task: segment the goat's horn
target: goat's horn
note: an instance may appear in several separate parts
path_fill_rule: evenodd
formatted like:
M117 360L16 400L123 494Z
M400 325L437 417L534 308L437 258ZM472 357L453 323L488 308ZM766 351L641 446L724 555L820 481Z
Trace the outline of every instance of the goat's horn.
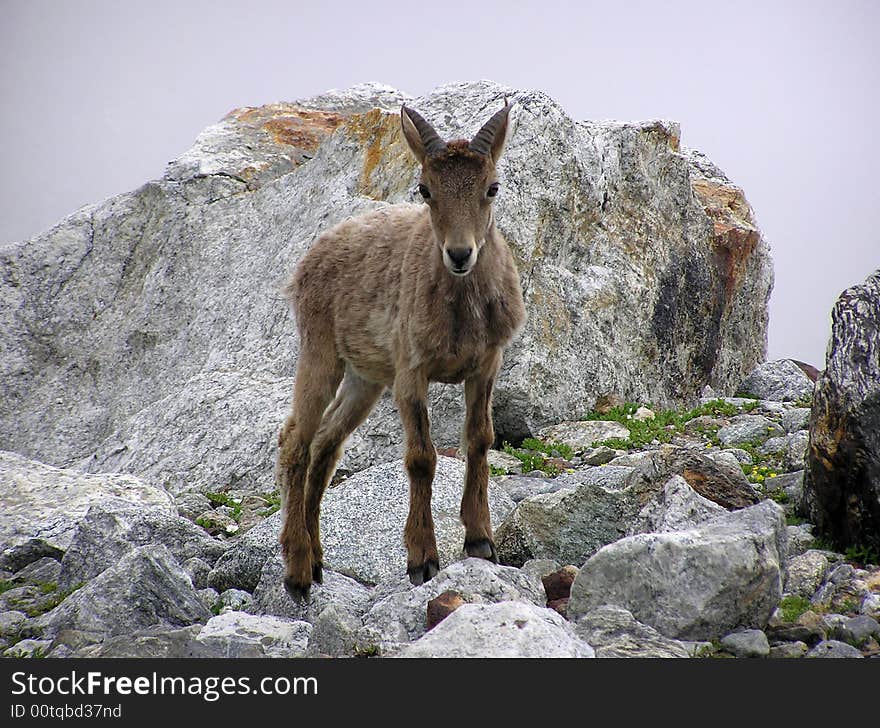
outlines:
M426 155L435 155L444 152L447 147L446 143L442 140L432 126L420 115L415 111L405 106L402 106L405 112L413 123L419 133Z
M493 115L483 126L474 137L469 144L469 149L473 152L486 156L490 154L495 137L499 129L505 121L508 114L512 106L512 103L507 103L504 107Z

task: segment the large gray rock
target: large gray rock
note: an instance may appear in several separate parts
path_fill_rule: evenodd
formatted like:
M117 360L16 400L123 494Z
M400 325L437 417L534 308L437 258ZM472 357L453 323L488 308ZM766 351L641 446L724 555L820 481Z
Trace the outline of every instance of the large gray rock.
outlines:
M395 656L406 658L451 658L472 657L495 658L590 658L595 657L592 647L578 637L570 624L552 610L521 602L503 602L495 604L465 604L457 609L432 630L413 643L403 646Z
M781 508L769 500L754 506L718 516L707 524L687 531L634 535L604 547L584 564L573 584L568 609L569 618L575 620L601 604L614 604L630 611L636 619L655 628L667 637L697 640L719 638L739 626L763 628L782 596L785 525Z
M254 615L239 611L230 611L211 618L199 632L196 641L217 652L221 657L238 658L269 657L286 658L303 656L307 648L312 628L310 624L302 621L289 621L274 616Z
M116 563L69 596L55 608L41 617L38 621L45 634L52 636L63 629L98 633L108 636L126 634L158 624L168 627L181 627L208 620L211 615L200 600L189 578L163 545L149 545L139 547L127 553Z
M812 597L826 578L829 570L829 562L827 556L822 551L811 549L801 554L792 556L787 562L787 577L785 585L785 593L800 596L808 599Z
M403 532L408 512L409 484L402 460L373 466L348 478L326 492L321 506L321 534L325 565L332 570L366 583L375 583L400 576L406 569L406 552L403 542ZM278 541L283 515L279 511L244 534L217 562L209 577L209 585L219 590L235 587L252 591L259 582L264 563L280 551ZM464 539L464 529L459 517L465 467L458 459L440 456L438 460L432 491L432 508L441 566L452 562L461 555ZM504 491L490 486L489 493L490 512L493 524L499 524L514 505Z
M323 571L323 584L312 584L309 601L297 602L291 599L283 585L284 566L279 553L271 558L264 564L259 581L253 593L253 601L249 610L256 614L268 614L295 620L315 622L324 610L332 607L359 620L368 607L374 591L351 578L328 569Z
M627 536L639 533L664 532L686 530L701 525L726 512L721 506L701 496L680 476L676 475L669 479L660 492L645 505L627 531Z
M651 627L636 620L630 612L620 607L609 605L603 605L592 610L577 620L576 629L578 636L593 647L597 658L688 658L692 656L691 652L684 643L665 637Z
M825 370L816 382L811 420L804 486L807 511L819 534L831 539L840 550L850 546L867 546L880 549L880 363L880 269L862 284L847 289L836 302L832 314L832 331L827 353Z
M538 433L542 439L564 443L571 448L576 454L592 448L594 443L612 439L628 440L631 431L617 421L589 420L584 421L562 422L542 429Z
M409 508L409 482L402 460L377 465L351 476L326 493L321 510L321 534L325 564L331 569L366 583L376 583L388 579L394 579L405 573L407 555L402 539ZM432 510L441 568L457 559L462 555L465 531L459 516L466 466L457 459L442 456L438 458L432 489ZM489 507L492 525L498 526L515 505L503 490L489 486Z
M806 399L812 394L814 383L799 365L789 358L761 363L753 370L740 385L738 389L739 394L761 400L788 401L794 401Z
M115 497L136 503L158 507L170 514L174 513L171 496L166 492L129 475L110 474L90 475L71 470L52 467L9 452L0 452L0 501L3 505L0 521L0 551L26 545L30 540L37 539L47 548L65 549L69 546L77 525L94 502L110 497ZM21 561L12 557L8 564L18 565Z
M640 473L659 488L674 475L680 475L701 496L727 509L740 508L757 503L759 499L735 457L728 453L706 451L703 447L695 448L664 445L657 449L631 453L617 457L609 464L636 468Z
M108 499L93 505L79 524L71 543L62 560L58 583L61 588L71 588L86 582L117 562L128 551L147 544L163 544L181 565L195 556L211 564L227 550L227 545L211 537L201 528L190 521L166 509L150 508L115 499Z
M32 240L0 247L0 377L6 385L0 404L0 446L54 464L99 471L129 472L172 489L216 489L227 484L263 491L271 490L276 434L289 405L299 340L279 287L318 233L346 217L391 202L412 201L417 169L399 130L399 106L408 100L447 137L472 135L507 95L514 103L514 129L500 167L504 189L497 203L497 222L512 245L521 272L530 321L505 359L494 399L496 432L510 441L552 423L579 417L603 394L662 404L692 400L706 384L727 392L764 357L771 272L769 253L742 192L701 154L681 149L678 125L657 120L635 123L574 121L547 95L480 82L447 85L418 100L387 87L365 86L300 102L236 110L204 133L161 179L81 210ZM386 396L350 444L343 466L357 468L400 456L402 436L391 399ZM460 386L432 387L433 432L439 446L458 444L463 408Z
M426 613L428 601L447 591L454 591L467 603L495 603L505 601L518 601L542 607L546 606L546 594L540 580L515 568L497 565L479 558L467 558L440 571L434 578L422 585L412 588L407 581L402 581L393 587L391 593L377 600L363 617L364 629L361 636L364 642L370 641L381 644L406 642L416 639L426 631Z
M642 508L657 489L634 469L614 466L599 466L558 477L564 487L554 492L538 495L523 499L496 530L495 539L499 560L503 563L519 567L531 559L552 559L564 564L581 564L601 547L624 536Z
M776 422L762 415L744 414L732 418L729 425L724 426L718 430L717 436L722 445L733 446L757 442L763 442L769 438L782 435L784 431Z
M51 656L122 658L214 658L223 656L220 651L197 641L196 638L203 627L200 623L186 627L173 629L160 625L153 626L136 632L108 637L98 644L78 646L65 655L52 654ZM66 635L62 635L53 645L53 652L63 646Z

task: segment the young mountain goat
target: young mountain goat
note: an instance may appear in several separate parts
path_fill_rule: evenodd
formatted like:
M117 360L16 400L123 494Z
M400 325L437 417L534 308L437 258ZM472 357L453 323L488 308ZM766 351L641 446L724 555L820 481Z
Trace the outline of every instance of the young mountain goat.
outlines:
M323 554L319 534L320 501L349 434L363 422L386 387L391 386L406 435L405 465L410 483L410 505L404 538L408 553L407 572L413 584L420 584L436 575L439 565L430 501L437 454L430 438L426 402L429 382L465 383L466 415L463 436L467 462L461 512L467 554L496 561L488 503L487 451L494 441L490 399L504 349L526 319L517 269L507 243L494 225L493 203L499 189L495 168L507 136L509 104L493 116L472 139L445 143L420 115L405 106L400 110L403 135L422 168L418 188L427 205L396 204L346 220L321 235L298 265L286 291L296 313L301 348L296 375L292 412L281 429L276 474L285 512L280 538L286 566L285 587L294 599L307 598L312 581L321 582Z

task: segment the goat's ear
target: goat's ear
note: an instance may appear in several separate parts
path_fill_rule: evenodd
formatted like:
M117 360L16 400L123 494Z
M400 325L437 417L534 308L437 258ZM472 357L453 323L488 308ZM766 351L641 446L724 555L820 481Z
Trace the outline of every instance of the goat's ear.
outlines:
M420 134L410 116L410 111L406 106L402 106L401 111L401 124L403 133L410 149L420 164L423 164L426 155L425 151L425 147Z
M485 155L491 156L494 162L497 163L503 152L508 133L508 116L513 103L507 103L500 111L496 112L488 122L483 126L470 143L469 148L473 151Z

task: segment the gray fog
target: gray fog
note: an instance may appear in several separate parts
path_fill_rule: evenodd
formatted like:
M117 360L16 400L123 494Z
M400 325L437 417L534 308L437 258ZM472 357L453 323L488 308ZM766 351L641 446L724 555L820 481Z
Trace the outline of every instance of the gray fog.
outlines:
M160 177L165 164L186 150L201 130L237 107L293 100L366 81L380 81L417 96L449 81L486 79L547 92L575 118L631 120L664 117L681 123L683 144L703 151L745 192L774 256L776 281L770 304L769 358L792 357L823 367L832 305L841 291L880 267L880 188L876 183L880 152L874 127L880 114L880 3L874 2L618 2L468 2L416 3L341 0L318 3L263 1L0 0L0 142L0 243L31 238L76 209Z

